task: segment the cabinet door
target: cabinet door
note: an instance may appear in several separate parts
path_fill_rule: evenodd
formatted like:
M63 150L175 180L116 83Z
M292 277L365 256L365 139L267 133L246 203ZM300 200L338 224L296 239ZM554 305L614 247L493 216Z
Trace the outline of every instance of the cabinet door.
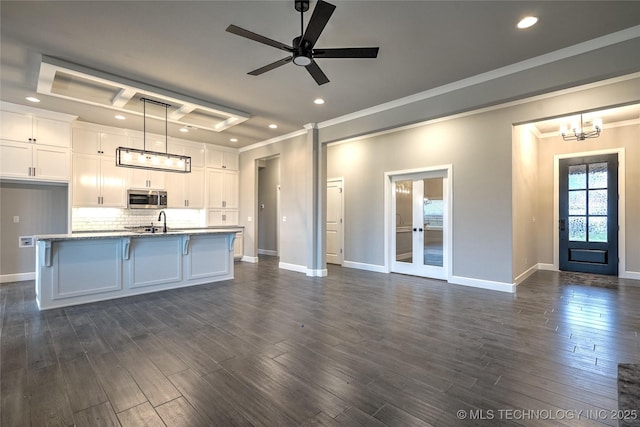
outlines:
M127 141L127 136L123 135L114 134L102 132L100 134L100 154L106 156L115 157L116 148L121 147L126 147Z
M235 209L238 208L239 176L238 172L230 171L225 171L223 175L224 176L223 187L223 207L227 208L231 208Z
M99 176L100 166L100 157L98 156L79 154L73 154L72 158L73 170L73 189L72 198L74 207L87 207L99 205L99 188L100 180Z
M33 175L36 179L43 180L70 181L70 157L68 148L35 145L33 148Z
M221 169L223 165L223 152L218 150L207 148L206 151L206 166L210 168L214 168Z
M208 195L208 207L213 208L222 208L223 196L223 184L224 174L222 170L208 169L207 173Z
M223 152L223 162L222 167L228 170L232 170L236 171L240 168L238 166L239 161L239 157L238 154L230 152Z
M222 220L222 213L223 211L219 209L208 209L207 212L207 226L219 226L224 225L223 221Z
M186 180L186 174L171 173L171 177L166 181L167 201L167 208L183 208L187 207L186 201L188 197L185 191L187 187Z
M183 174L187 177L186 182L186 192L189 208L200 209L204 208L204 190L205 176L203 168L193 168L191 174Z
M41 144L63 147L70 147L70 127L69 123L49 119L39 118L33 118L33 137L36 143Z
M0 142L0 174L2 177L25 178L31 178L32 156L32 145L27 143L20 143L5 141Z
M23 142L32 142L33 131L32 130L32 124L33 120L32 117L24 114L2 111L0 114L0 138L8 140Z
M98 155L100 150L100 135L98 131L76 128L72 128L72 149L74 153L81 153L85 154Z
M165 189L166 183L166 173L165 172L149 170L148 173L148 177L150 185L149 188L162 190ZM173 176L175 173L169 173Z
M100 157L100 194L102 198L101 206L108 207L126 207L126 184L127 172L126 168L119 167L115 166L115 162L114 158L106 157Z

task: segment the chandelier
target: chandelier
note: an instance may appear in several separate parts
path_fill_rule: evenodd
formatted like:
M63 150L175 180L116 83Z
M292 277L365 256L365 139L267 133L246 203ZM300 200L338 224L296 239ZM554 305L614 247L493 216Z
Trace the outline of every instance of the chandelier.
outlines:
M128 147L120 147L116 148L116 166L123 167L181 173L191 173L191 157L185 155L168 153L168 127L167 112L170 105L162 102L146 98L141 98L144 104L143 111L143 149ZM165 110L165 152L146 151L146 107L147 103L163 106Z
M577 141L583 141L589 138L595 138L599 137L603 129L602 123L602 119L595 119L583 123L583 116L581 113L579 123L576 121L571 123L570 128L563 126L560 131L564 141L576 140Z

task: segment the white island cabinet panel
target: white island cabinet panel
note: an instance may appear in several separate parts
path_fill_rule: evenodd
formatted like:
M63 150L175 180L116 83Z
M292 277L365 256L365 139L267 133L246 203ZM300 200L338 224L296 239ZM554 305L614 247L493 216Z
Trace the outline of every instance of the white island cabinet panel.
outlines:
M182 236L168 236L166 237L132 239L131 243L130 280L130 288L136 288L158 285L182 281Z
M122 252L120 239L107 239L105 240L88 240L80 242L61 242L56 245L52 255L52 293L51 297L53 300L90 295L98 293L122 290L122 282L121 259Z
M213 235L206 235L202 236L191 236L187 244L187 248L186 267L188 280L211 278L223 275L228 275L230 266L227 259L216 255L229 251L229 242L227 236Z
M238 227L220 228L190 229L151 234L128 232L102 232L36 236L36 299L39 309L50 309L147 293L232 279L234 274L233 253L235 235L243 229Z

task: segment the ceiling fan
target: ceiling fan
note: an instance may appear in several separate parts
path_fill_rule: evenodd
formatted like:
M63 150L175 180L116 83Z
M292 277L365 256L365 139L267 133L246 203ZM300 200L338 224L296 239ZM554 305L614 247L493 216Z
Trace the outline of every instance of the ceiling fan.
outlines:
M306 68L318 85L326 84L330 81L317 64L315 59L330 58L377 58L379 47L331 48L315 48L315 44L325 27L336 7L322 0L318 0L305 31L304 30L303 13L309 10L309 0L294 0L294 8L300 12L301 30L301 35L293 39L292 47L234 25L229 25L226 31L254 41L268 45L290 53L292 55L252 71L247 74L257 76L291 62L295 64Z

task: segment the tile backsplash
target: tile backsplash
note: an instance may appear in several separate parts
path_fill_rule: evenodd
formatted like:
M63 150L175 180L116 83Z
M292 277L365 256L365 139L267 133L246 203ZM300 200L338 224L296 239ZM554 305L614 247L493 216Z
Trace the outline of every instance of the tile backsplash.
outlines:
M152 223L157 226L163 223L157 219L161 209L131 209L109 208L72 208L72 232L91 231L114 230L122 230L126 227L148 225ZM164 209L166 215L168 227L181 228L201 227L206 226L206 215L204 210L186 209Z

